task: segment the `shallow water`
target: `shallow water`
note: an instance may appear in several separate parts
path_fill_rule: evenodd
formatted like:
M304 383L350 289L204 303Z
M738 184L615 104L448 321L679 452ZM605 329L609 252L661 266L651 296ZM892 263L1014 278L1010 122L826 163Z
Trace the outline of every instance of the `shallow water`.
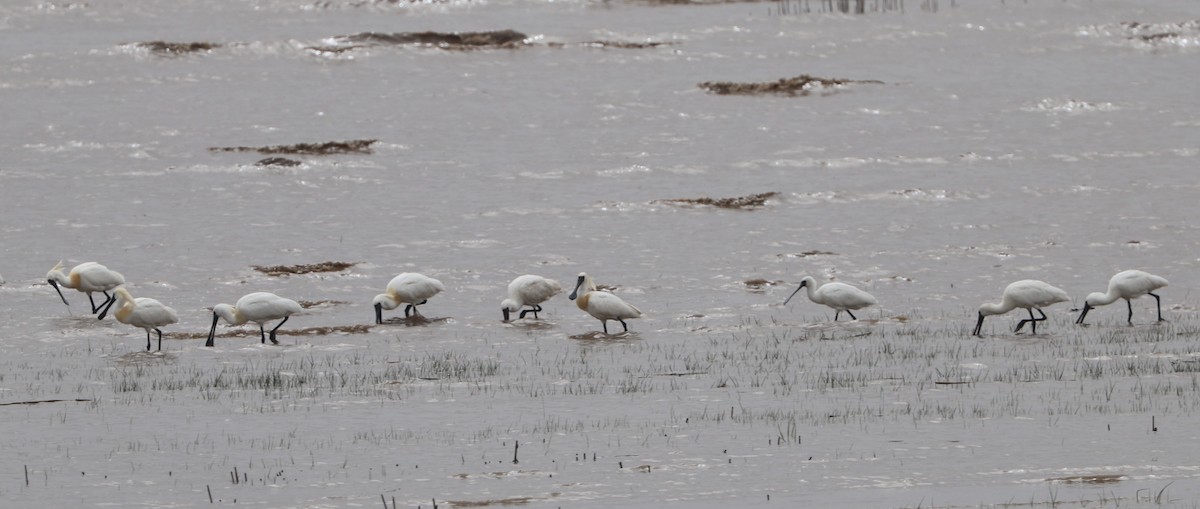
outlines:
M377 504L380 493L410 506L444 500L540 505L721 506L776 501L852 507L958 506L1073 501L1128 506L1164 501L1184 505L1200 496L1194 442L1197 240L1194 167L1200 154L1199 5L1187 1L999 3L859 16L772 14L775 4L679 6L515 1L414 5L379 2L201 2L45 3L0 7L0 81L7 121L0 125L3 257L0 261L0 403L55 399L95 400L0 406L0 494L17 504L191 506L217 500L270 507L343 507ZM43 275L57 260L101 262L124 274L134 295L160 299L180 311L160 354L141 353L143 331L86 315L86 296L69 290L70 309L59 302ZM561 297L545 305L544 321L500 324L499 301L513 276L535 272L571 284L584 270L647 313L618 338L598 336L599 324ZM213 305L263 290L320 304L289 320L282 347L259 346L253 330L203 349ZM1055 306L1039 337L1010 335L1016 316L988 318L984 340L968 337L976 309L1014 279L1039 278L1068 290L1074 303ZM482 31L505 29L531 35L526 48L462 51L379 45L332 53L309 50L362 32ZM1124 268L1144 268L1172 281L1161 295L1170 323L1154 326L1150 300L1135 301L1135 328L1123 327L1124 305L1114 304L1089 313L1089 329L1070 325L1083 298ZM390 322L356 334L350 326L372 323L370 299L403 270L438 277L448 289L421 308L431 323ZM833 313L803 299L780 305L804 274L856 284L881 301L856 323L828 324ZM716 96L697 88L704 81L764 82L799 75L879 81L803 97ZM258 167L262 154L208 150L375 138L370 155L294 156L300 167ZM680 207L655 200L748 195L781 192L758 210ZM270 277L252 266L356 262L344 271ZM149 41L220 43L205 53L163 57L137 45ZM592 41L671 42L636 50L580 44ZM1102 484L1046 480L1119 473L1119 481ZM782 281L754 290L746 280ZM249 478L231 483L234 466Z

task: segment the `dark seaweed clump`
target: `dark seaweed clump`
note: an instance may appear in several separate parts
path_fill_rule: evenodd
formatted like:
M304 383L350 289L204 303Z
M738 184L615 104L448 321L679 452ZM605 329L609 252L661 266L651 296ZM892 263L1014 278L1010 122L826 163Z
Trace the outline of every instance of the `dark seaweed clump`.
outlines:
M603 48L630 49L648 49L677 44L676 42L666 41L652 41L642 42L624 41L602 40L596 40L579 43L580 45L585 46Z
M834 78L820 78L805 74L796 77L780 79L772 82L754 83L722 82L704 82L697 85L701 88L719 95L773 95L806 96L816 92L828 91L834 88L850 84L884 84L880 80L857 80Z
M492 48L515 48L523 45L528 36L514 29L492 31L451 33L430 31L390 33L367 32L335 38L351 45L419 45L451 50L466 50ZM310 47L309 49L319 51L331 51L330 47ZM343 46L333 46L334 50Z
M760 278L745 280L744 283L749 290L756 291L761 291L766 287L778 285L784 283L784 281L778 280L773 281Z
M783 254L779 254L776 256L783 258L804 258L814 256L835 256L838 254L833 252L827 251L815 250L811 250L800 253Z
M293 167L301 165L303 163L296 160L280 157L271 157L260 160L255 163L256 166L272 166Z
M209 150L215 152L257 152L263 154L321 155L351 154L349 153L368 154L372 153L370 146L379 140L373 139L367 140L355 140L318 143L303 143L291 145L284 145L257 147L240 146L236 147L210 147Z
M338 272L349 268L357 264L352 262L327 262L312 264L265 266L252 266L253 269L271 276L277 276L297 274L303 274L327 272Z
M767 200L778 195L778 192L768 192L751 195L738 197L716 199L707 197L656 200L655 203L664 203L672 205L677 205L690 206L699 205L730 209L750 209L764 206Z
M199 42L183 43L160 41L145 42L137 43L138 47L144 48L156 54L168 56L175 56L192 53L205 52L221 47L222 45L217 43Z

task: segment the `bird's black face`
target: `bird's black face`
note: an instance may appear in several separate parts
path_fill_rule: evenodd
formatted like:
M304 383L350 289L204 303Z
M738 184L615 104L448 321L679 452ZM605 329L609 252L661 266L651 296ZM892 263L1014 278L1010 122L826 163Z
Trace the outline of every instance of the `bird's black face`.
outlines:
M978 315L977 322L972 334L975 336L980 336L982 325L984 320L984 316L981 311Z
M48 283L54 288L61 298L65 305L69 305L61 291L56 281L52 279L48 279Z
M214 311L212 323L205 347L213 347L215 338L215 329L218 322L219 316Z
M569 300L575 300L578 295L578 291L584 282L585 278L584 276L578 276L577 283L575 288L569 296Z

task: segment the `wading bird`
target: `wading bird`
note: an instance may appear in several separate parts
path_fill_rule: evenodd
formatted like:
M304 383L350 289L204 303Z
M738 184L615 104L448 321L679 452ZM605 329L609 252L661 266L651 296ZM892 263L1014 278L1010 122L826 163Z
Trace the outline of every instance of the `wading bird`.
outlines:
M1069 295L1064 291L1039 280L1022 280L1009 284L1005 289L1000 303L986 303L979 308L978 319L972 335L980 336L983 322L986 316L1004 314L1016 308L1022 308L1028 310L1030 318L1021 320L1013 332L1019 332L1027 321L1031 323L1032 333L1036 335L1036 324L1047 319L1045 315L1040 308L1060 302L1070 301ZM1042 317L1036 319L1033 313L1035 309Z
M162 331L158 328L167 325L177 323L178 317L175 310L154 299L148 298L135 298L123 287L119 287L114 290L116 306L114 316L119 322L144 329L147 334L147 352L151 347L151 330L156 331L158 335L158 350L161 351Z
M109 291L125 283L124 276L96 262L87 262L79 264L65 274L62 260L47 273L48 283L52 285L64 303L69 306L59 286L73 289L87 294L94 314L111 305L114 297L108 294ZM102 292L106 298L98 307L92 296L92 292ZM101 314L101 319L105 315Z
M846 311L853 319L857 320L852 311L877 304L877 300L870 294L848 284L837 282L830 282L817 287L814 278L807 276L802 279L800 286L783 302L784 306L802 289L807 288L807 297L815 303L822 304L835 310L835 321L837 321L841 312Z
M218 304L213 309L213 315L212 326L205 346L210 347L214 346L215 331L219 318L224 318L230 325L239 325L249 322L256 322L260 327L261 342L265 344L268 335L265 331L265 323L271 321L283 318L269 333L269 339L277 345L276 332L288 319L292 314L302 312L302 307L296 301L278 296L268 292L254 292L241 297L233 307L227 304Z
M555 280L535 275L523 275L514 279L508 286L508 298L501 302L504 322L509 321L510 313L520 311L518 318L523 319L526 314L532 312L535 319L539 317L537 313L542 311L541 303L562 292L560 284ZM520 310L523 306L528 306L532 309Z
M392 279L388 284L385 293L377 295L373 301L376 319L376 324L382 324L382 310L392 310L402 304L406 304L404 314L407 319L411 313L415 316L420 316L415 306L427 303L428 299L445 290L444 286L439 280L417 273L401 273Z
M1153 292L1158 289L1168 286L1168 281L1161 277L1137 270L1127 270L1116 274L1109 281L1107 293L1094 292L1088 295L1085 301L1085 306L1075 323L1083 324L1086 316L1090 309L1109 304L1120 298L1126 300L1128 309L1128 324L1132 326L1132 318L1133 314L1131 300L1145 295L1149 295L1155 298L1158 320L1163 322L1160 297Z
M627 333L628 329L624 319L641 318L643 314L639 309L627 303L619 297L611 293L603 291L597 291L591 276L581 272L578 276L576 287L568 298L574 300L578 308L585 311L602 322L604 333L608 335L606 323L609 320L616 320L620 322Z

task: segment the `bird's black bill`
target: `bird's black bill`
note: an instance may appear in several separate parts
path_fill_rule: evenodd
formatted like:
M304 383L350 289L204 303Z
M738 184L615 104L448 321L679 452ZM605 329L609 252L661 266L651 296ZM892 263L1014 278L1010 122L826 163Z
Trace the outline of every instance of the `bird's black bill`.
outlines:
M1075 323L1078 324L1083 324L1086 316L1088 312L1089 312L1091 308L1090 304L1085 304L1085 305L1080 315Z
M215 331L218 322L219 317L214 311L212 323L205 347L214 347Z
M984 319L984 315L981 313L979 313L977 322L973 331L972 335L976 336L980 336L982 326Z
M506 308L502 308L503 318L503 322L508 322L510 319L510 311Z
M59 295L62 300L64 304L69 306L69 303L68 303L55 280L48 280L49 284L51 284Z
M787 305L788 303L795 294L805 287L805 283L803 283L784 301L783 305Z
M373 307L375 308L376 324L382 324L382 305L378 303Z
M584 282L585 277L581 276L577 280L577 285L569 296L569 300L575 300L578 295L578 291Z

